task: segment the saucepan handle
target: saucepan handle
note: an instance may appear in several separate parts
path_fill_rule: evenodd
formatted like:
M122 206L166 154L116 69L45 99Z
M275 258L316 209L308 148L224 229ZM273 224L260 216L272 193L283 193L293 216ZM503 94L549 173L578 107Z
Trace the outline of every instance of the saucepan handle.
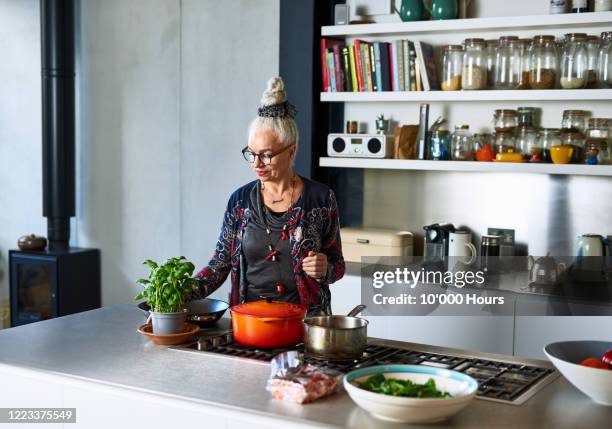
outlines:
M347 315L349 317L354 317L361 313L366 307L366 305L361 304L359 305L358 305L350 311Z

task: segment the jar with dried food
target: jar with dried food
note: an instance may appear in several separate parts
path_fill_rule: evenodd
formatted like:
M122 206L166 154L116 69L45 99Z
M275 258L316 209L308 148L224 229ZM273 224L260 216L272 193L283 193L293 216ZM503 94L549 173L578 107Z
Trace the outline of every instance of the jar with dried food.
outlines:
M608 88L612 88L612 32L603 32L601 35L601 43L598 58L598 80L601 87Z
M537 134L535 128L528 126L519 126L516 131L516 140L517 150L521 152L525 161L534 162L542 162L542 149L537 139Z
M583 134L573 131L565 131L560 134L561 142L562 146L569 146L573 148L570 163L576 164L583 163L584 161L585 143Z
M609 120L605 118L591 118L589 121L589 127L587 131L585 145L585 163L590 165L601 164L610 164L610 149Z
M561 63L561 80L560 78L561 87L565 89L576 89L585 88L587 81L588 53L586 47L587 35L583 33L571 33L565 35L563 51Z
M521 69L521 50L518 36L504 36L499 38L499 46L497 50L495 66L495 89L515 89L518 85L520 79Z
M533 43L532 39L519 39L520 61L520 71L518 84L516 88L519 89L530 89L531 87L530 81L531 59L531 54L533 47Z
M442 64L443 64L442 70L441 89L444 91L455 91L461 89L461 78L463 58L463 47L460 45L449 45L444 47L443 52Z
M481 90L486 88L487 82L487 75L485 51L485 47L486 45L484 39L476 38L464 40L464 52L461 77L462 81L462 88L465 90Z
M532 89L552 89L556 87L559 66L558 63L558 54L555 42L555 37L551 35L540 35L535 37L531 51L531 56L530 85Z
M518 125L517 118L517 111L509 109L499 109L495 110L493 123L495 130L499 131L502 130L513 130Z
M452 160L461 161L470 161L474 160L473 153L472 137L469 131L469 125L462 124L455 126L455 132L453 133L451 147L451 154Z
M495 153L501 153L516 152L516 140L512 131L497 131L495 134Z
M592 89L598 87L598 60L600 48L601 41L598 36L590 35L587 39L586 45L587 51L587 80L586 87Z
M497 51L499 44L499 39L491 39L486 41L486 49L485 53L486 57L487 79L487 88L492 89L494 88L495 80L495 64Z
M542 162L551 163L552 159L550 153L550 148L561 144L560 134L560 130L555 128L541 128L538 134L538 146L542 148Z
M584 135L586 126L586 118L587 112L584 110L564 110L563 113L562 123L562 127L561 127L563 131L576 131Z

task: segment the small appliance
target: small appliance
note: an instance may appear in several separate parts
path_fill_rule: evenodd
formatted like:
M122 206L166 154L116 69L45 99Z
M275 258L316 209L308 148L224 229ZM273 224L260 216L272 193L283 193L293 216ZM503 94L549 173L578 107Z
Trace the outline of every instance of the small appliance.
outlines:
M348 262L356 262L361 263L363 257L377 257L381 258L390 257L396 257L405 260L413 256L413 233L406 231L401 231L386 229L346 227L341 229L340 233L341 235L344 259Z
M334 8L334 25L349 25L349 5L345 4L336 4Z
M433 224L424 226L425 234L424 256L426 261L434 261L445 260L448 254L449 244L449 235L451 232L455 232L455 228L453 224L447 223L435 223Z
M374 158L388 158L393 156L393 136L381 134L328 134L327 147L328 156L333 157L351 157Z

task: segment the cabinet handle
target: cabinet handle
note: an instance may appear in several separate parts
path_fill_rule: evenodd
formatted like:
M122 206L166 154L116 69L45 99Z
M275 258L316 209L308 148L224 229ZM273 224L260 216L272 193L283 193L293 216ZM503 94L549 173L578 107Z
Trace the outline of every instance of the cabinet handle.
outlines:
M359 239L358 237L357 242L357 243L364 244L369 244L369 239Z

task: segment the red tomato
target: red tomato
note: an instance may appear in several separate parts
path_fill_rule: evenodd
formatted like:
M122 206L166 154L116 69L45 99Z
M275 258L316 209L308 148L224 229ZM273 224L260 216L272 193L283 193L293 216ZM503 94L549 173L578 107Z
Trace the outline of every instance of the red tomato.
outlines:
M590 357L585 359L580 362L580 365L595 368L604 369L608 369L608 366L603 363L600 359L594 357Z
M606 365L609 369L612 369L612 350L608 350L602 355L601 359L602 363Z

